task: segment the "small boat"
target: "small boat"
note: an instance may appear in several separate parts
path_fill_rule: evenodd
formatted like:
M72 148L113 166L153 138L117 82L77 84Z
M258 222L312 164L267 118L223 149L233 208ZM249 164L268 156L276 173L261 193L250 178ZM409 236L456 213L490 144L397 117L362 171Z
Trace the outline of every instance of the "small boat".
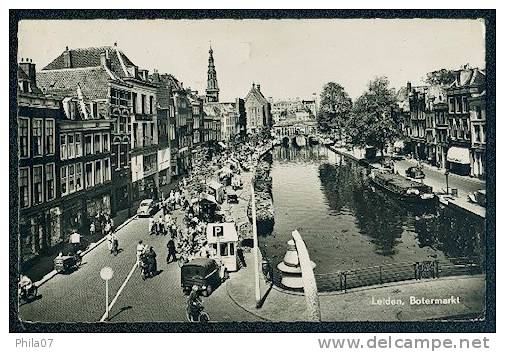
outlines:
M403 201L405 201L417 204L427 204L433 202L435 198L431 187L416 181L414 181L400 175L389 172L385 169L373 169L370 175L371 181L376 185L388 191Z

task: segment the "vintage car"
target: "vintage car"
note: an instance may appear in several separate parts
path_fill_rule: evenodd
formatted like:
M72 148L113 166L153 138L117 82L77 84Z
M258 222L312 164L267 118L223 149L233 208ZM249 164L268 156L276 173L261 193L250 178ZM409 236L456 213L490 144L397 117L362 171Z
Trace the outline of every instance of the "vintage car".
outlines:
M191 291L193 286L196 285L203 296L207 297L217 288L219 287L222 281L221 272L221 267L216 260L208 258L195 258L181 267L181 286L184 294L188 295Z
M137 211L137 214L139 217L148 216L148 217L156 213L159 209L159 207L157 203L152 199L146 199L141 202Z
M425 176L424 172L420 168L416 166L412 166L407 169L406 172L405 171L407 177L415 179L424 179L425 177Z

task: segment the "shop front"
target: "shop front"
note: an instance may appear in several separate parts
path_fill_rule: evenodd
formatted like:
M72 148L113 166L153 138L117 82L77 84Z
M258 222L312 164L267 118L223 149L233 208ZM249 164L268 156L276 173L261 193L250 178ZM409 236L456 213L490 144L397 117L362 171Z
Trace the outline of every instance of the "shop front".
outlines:
M472 166L471 171L471 175L475 177L481 178L485 178L486 172L485 173L486 157L485 150L479 149L473 149L471 153Z

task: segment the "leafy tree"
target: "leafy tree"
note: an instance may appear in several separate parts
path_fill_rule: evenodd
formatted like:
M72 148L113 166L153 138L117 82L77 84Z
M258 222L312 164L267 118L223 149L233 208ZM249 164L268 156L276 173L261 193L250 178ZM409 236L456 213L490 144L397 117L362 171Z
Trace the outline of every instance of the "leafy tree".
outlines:
M346 123L345 122L352 108L352 101L346 91L340 84L333 82L329 82L325 84L321 93L320 109L317 118L320 131L327 132L336 130L342 138L342 133Z
M401 115L393 112L396 105L396 95L394 89L389 87L389 80L385 77L380 77L370 81L367 89L356 101L347 127L347 131L354 145L361 147L368 145L373 146L380 150L382 155L385 148L388 143L393 143L395 139L401 136Z
M455 72L454 71L448 70L443 68L439 70L431 72L426 74L425 82L430 85L450 85L456 78Z

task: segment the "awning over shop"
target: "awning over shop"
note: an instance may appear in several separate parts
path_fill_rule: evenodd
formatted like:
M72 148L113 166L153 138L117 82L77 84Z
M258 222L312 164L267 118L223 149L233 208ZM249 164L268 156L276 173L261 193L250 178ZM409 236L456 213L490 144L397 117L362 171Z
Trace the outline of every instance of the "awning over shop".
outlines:
M470 164L470 154L469 149L461 147L450 147L447 154L447 161L455 163L464 164Z

